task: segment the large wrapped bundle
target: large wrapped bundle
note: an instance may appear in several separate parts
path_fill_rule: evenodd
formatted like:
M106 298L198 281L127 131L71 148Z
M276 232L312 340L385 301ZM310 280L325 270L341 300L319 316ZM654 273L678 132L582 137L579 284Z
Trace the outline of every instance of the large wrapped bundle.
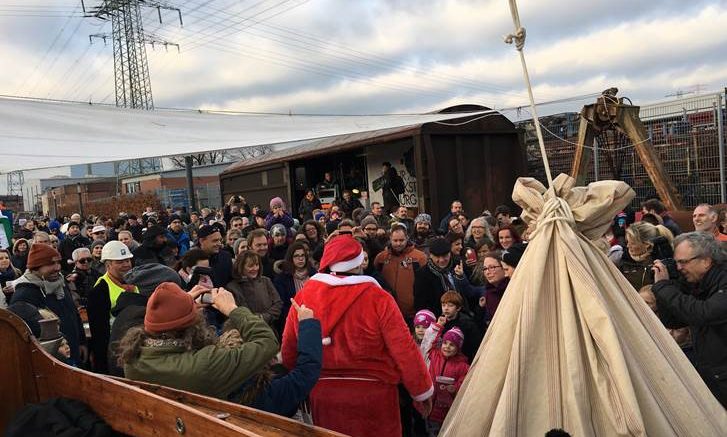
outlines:
M467 377L439 435L463 437L474 436L542 436L550 429L561 428L578 437L599 436L727 436L727 415L662 324L596 243L609 227L613 217L633 199L634 193L628 185L619 181L595 182L586 187L576 187L573 178L560 174L549 190L533 178L519 178L513 192L513 199L524 208L523 218L531 226L531 241L512 279Z

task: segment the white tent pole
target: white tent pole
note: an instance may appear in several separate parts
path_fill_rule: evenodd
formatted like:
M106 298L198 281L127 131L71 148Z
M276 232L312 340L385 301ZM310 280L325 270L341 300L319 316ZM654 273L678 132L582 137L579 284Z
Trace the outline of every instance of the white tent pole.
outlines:
M511 44L514 42L519 53L523 72L523 76L529 95L531 109L538 139L543 162L549 187L552 187L552 177L546 152L542 133L537 112L530 79L523 51L526 35L525 29L521 25L516 0L509 0L510 9L516 33L505 36L505 42Z

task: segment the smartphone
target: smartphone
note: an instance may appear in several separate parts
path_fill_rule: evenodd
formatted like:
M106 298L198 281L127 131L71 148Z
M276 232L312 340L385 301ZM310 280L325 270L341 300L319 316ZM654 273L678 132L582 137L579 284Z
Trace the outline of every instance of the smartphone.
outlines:
M468 262L476 262L477 260L477 255L473 248L468 248L466 251L466 258Z
M205 293L200 296L201 300L201 303L206 304L212 304L213 302L213 297L211 293Z

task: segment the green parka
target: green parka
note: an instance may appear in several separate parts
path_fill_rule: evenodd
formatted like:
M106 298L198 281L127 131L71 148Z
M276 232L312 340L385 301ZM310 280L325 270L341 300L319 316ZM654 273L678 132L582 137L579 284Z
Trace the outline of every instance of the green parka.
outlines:
M244 342L240 347L228 348L210 345L195 351L187 351L183 346L142 346L140 358L123 366L125 375L129 379L143 381L227 400L228 395L238 389L250 377L256 373L275 356L279 349L279 344L273 331L261 318L242 306L229 313L230 327L238 329Z

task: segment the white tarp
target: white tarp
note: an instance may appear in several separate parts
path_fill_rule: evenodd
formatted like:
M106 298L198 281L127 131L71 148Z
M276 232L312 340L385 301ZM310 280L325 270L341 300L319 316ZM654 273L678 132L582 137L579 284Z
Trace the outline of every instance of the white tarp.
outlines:
M14 171L121 160L168 156L320 138L439 121L474 114L497 114L494 110L463 114L419 114L363 116L324 116L251 114L166 110L147 111L117 108L110 106L0 98L0 173Z

